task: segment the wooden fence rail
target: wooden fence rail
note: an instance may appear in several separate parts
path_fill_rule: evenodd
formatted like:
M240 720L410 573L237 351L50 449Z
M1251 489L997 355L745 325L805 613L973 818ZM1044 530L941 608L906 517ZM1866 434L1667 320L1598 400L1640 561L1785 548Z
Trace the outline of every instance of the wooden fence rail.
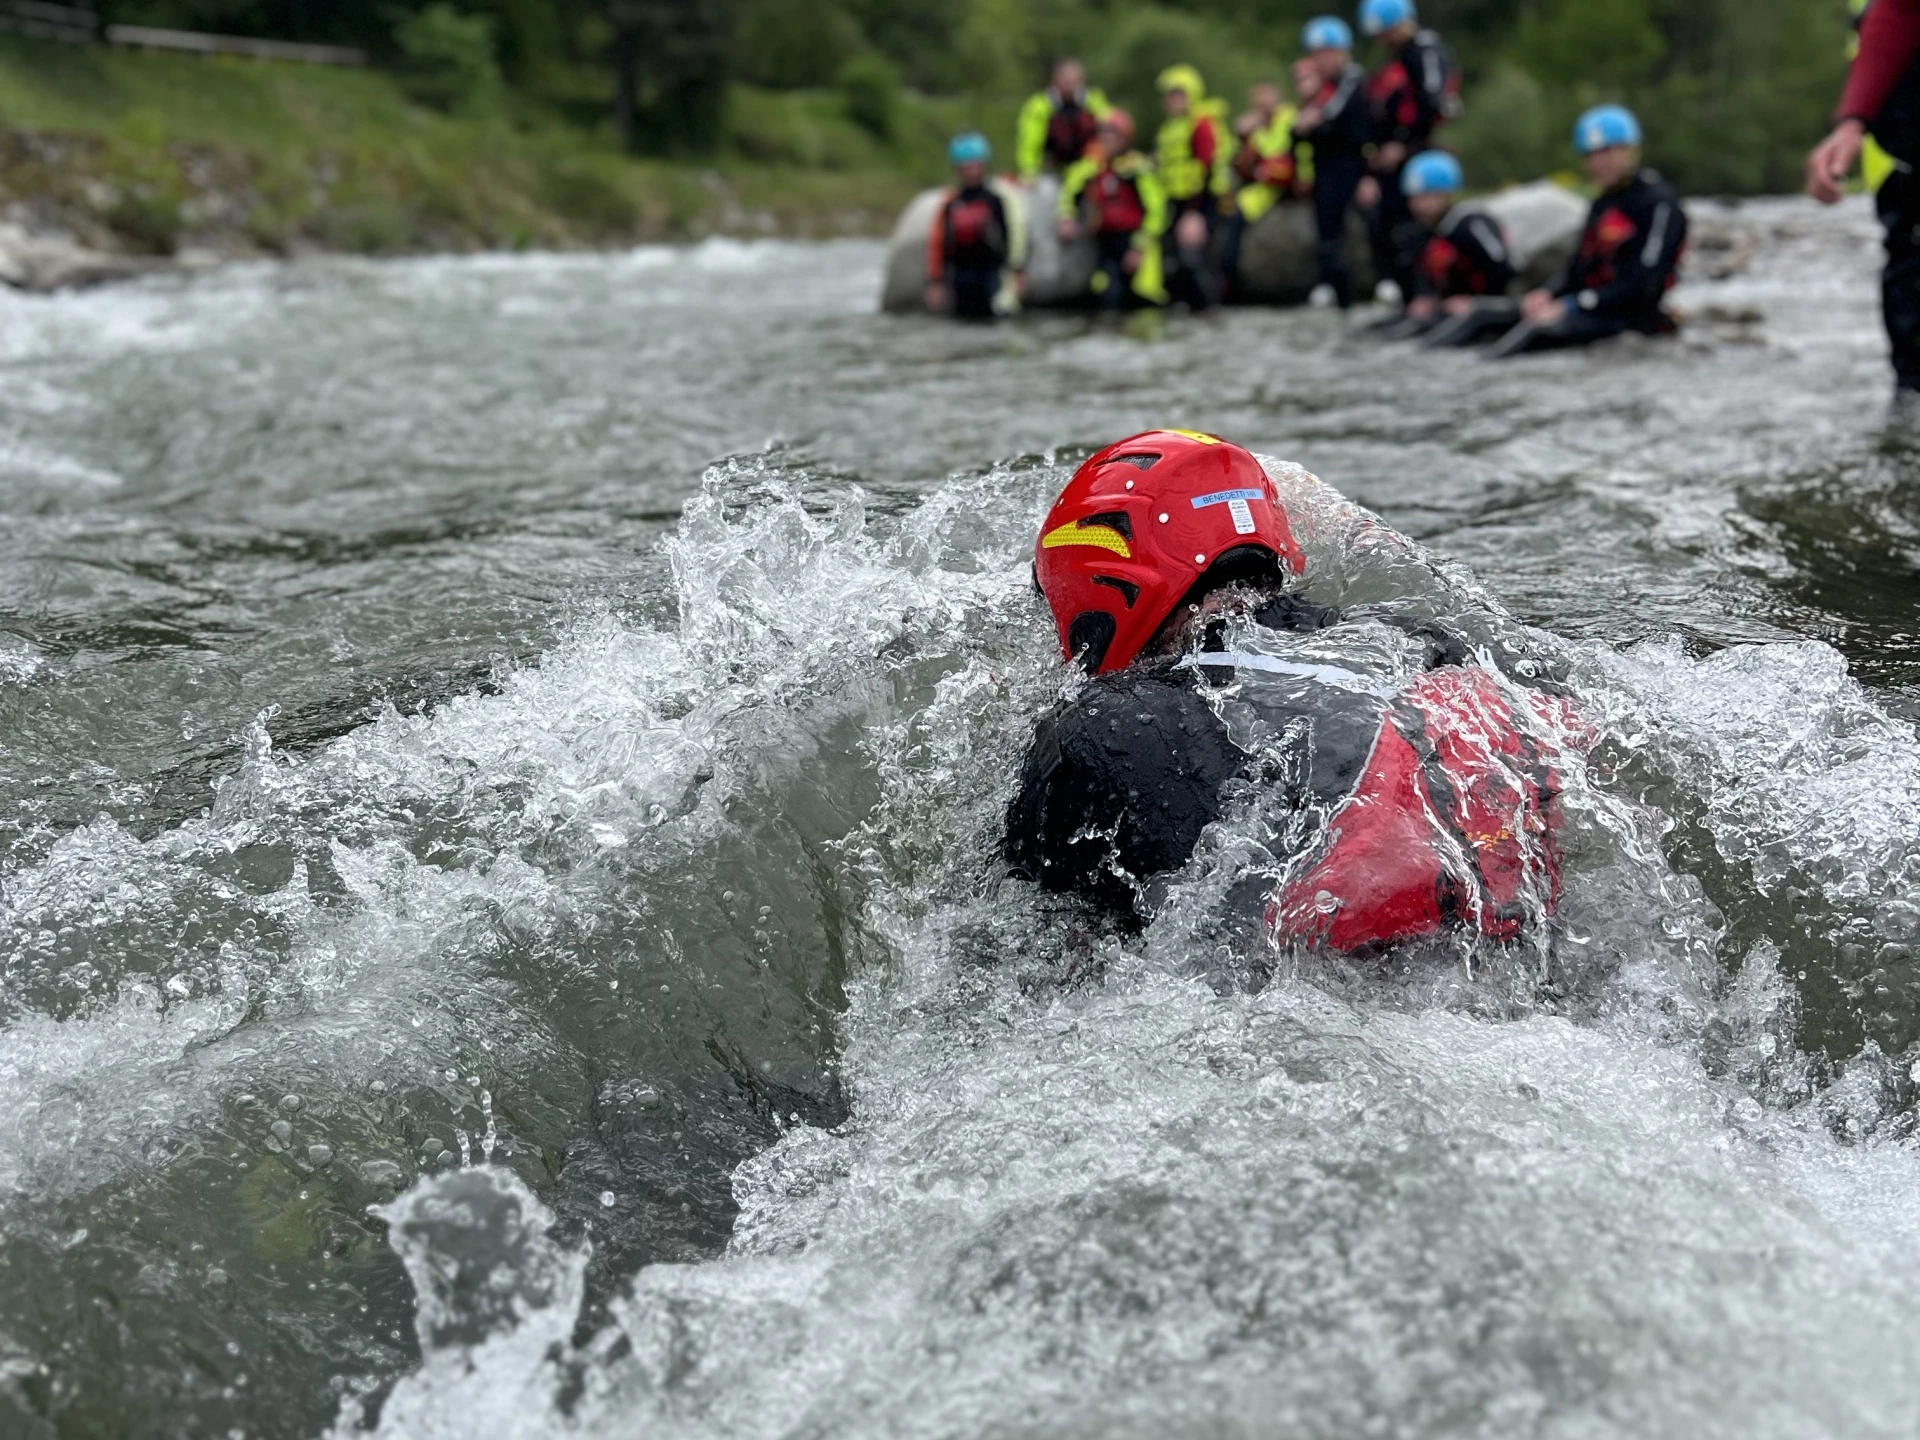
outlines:
M306 44L127 25L109 25L105 32L106 41L115 47L170 50L207 55L235 55L257 59L344 66L364 66L369 62L365 51L348 47Z
M8 33L78 45L92 44L98 38L99 22L95 12L83 7L46 3L42 0L0 0L0 33Z

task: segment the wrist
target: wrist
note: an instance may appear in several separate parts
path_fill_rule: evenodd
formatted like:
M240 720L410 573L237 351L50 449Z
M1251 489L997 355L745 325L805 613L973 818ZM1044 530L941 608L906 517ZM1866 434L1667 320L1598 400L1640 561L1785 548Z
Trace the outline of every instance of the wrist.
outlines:
M1834 133L1838 134L1844 131L1857 135L1864 135L1868 124L1865 119L1856 115L1846 115L1838 118L1834 126Z

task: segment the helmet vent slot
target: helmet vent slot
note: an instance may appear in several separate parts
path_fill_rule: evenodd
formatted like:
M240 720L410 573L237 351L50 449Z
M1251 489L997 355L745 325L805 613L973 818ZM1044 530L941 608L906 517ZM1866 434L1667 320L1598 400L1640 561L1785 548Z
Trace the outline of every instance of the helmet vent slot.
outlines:
M1163 457L1156 453L1132 453L1111 457L1107 463L1128 465L1142 471L1149 469Z
M1140 593L1140 586L1122 579L1108 576L1094 576L1092 583L1117 590L1121 595L1128 609L1132 609L1137 601Z
M1077 522L1077 526L1082 529L1100 527L1112 529L1129 541L1133 540L1133 531L1130 517L1127 513L1115 511L1086 516Z
M1099 611L1089 611L1078 614L1069 627L1068 650L1085 665L1089 672L1098 673L1117 631L1117 623L1112 615Z

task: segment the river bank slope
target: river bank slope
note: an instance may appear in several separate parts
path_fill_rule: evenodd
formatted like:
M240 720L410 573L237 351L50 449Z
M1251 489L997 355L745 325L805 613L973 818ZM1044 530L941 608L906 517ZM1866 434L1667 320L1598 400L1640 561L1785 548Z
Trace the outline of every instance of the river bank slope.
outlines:
M969 102L903 97L884 140L854 122L834 92L773 93L735 87L722 153L694 164L633 158L620 151L609 126L507 97L483 109L448 114L411 101L398 78L384 72L84 49L0 36L0 221L32 235L57 235L113 256L230 258L324 250L366 253L601 247L717 234L811 236L885 233L904 201L943 172L942 141L958 124L983 123L1010 130L1010 117L976 115Z

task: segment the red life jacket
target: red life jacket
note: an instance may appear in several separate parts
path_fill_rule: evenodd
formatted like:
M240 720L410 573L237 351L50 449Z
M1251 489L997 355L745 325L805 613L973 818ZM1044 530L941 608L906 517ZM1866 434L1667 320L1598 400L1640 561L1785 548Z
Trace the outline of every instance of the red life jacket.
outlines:
M1097 135L1099 121L1086 106L1076 101L1057 101L1049 121L1045 144L1045 152L1059 168L1064 169L1082 157Z
M1088 185L1086 191L1092 202L1095 230L1100 233L1119 233L1132 234L1140 229L1146 219L1146 208L1135 182L1116 173L1112 167L1108 165Z
M1444 297L1487 294L1491 288L1487 274L1460 249L1444 236L1434 235L1427 241L1417 260L1418 269L1431 286L1434 294Z
M1371 110L1381 126L1389 130L1399 127L1413 128L1420 118L1418 96L1404 63L1398 58L1383 66L1368 79L1367 92Z
M999 224L995 209L985 195L972 197L957 197L948 208L948 222L952 249L957 252L999 247Z
M1533 724L1523 724L1497 680L1483 669L1449 666L1423 674L1397 697L1383 722L1357 786L1330 818L1319 851L1274 895L1267 917L1278 940L1320 943L1342 951L1366 950L1435 933L1452 917L1466 922L1487 938L1506 941L1520 934L1531 911L1551 912L1560 894L1553 802L1561 787L1562 741L1581 743L1571 708L1551 697L1529 694Z

